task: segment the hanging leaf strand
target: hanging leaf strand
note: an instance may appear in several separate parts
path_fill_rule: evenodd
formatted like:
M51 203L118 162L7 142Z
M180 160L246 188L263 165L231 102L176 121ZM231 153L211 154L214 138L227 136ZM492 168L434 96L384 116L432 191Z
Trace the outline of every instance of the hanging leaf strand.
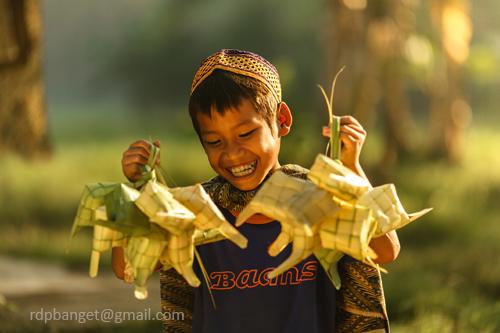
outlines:
M325 154L334 160L340 161L341 146L340 137L340 119L338 116L334 116L333 110L334 92L337 80L340 74L345 68L345 66L339 70L335 76L331 86L330 96L328 97L323 87L319 84L318 86L324 98L329 116L330 138L329 142L327 146Z

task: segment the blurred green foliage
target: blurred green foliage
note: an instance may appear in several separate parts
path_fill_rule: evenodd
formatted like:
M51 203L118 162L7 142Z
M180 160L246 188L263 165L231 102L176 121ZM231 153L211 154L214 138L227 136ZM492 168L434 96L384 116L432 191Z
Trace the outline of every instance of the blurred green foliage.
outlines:
M249 50L261 54L277 66L281 76L285 100L289 101L297 108L309 108L319 100L315 84L320 81L321 66L324 62L324 53L321 48L322 30L321 21L326 19L321 13L325 8L325 3L318 1L306 2L298 0L291 0L284 6L282 2L261 0L236 2L228 0L204 1L175 1L159 2L154 9L154 13L132 28L120 46L106 54L104 77L117 82L118 87L124 88L128 97L145 109L152 104L160 104L172 107L186 106L192 78L201 60L221 48L233 48Z
M500 321L497 315L500 308L500 267L493 263L500 249L500 227L497 222L500 212L497 203L500 199L500 160L495 156L496 144L500 139L498 132L484 125L478 125L469 132L470 143L466 147L468 159L460 166L451 166L443 162L418 162L401 164L388 180L395 183L403 203L410 212L429 206L436 208L430 214L399 232L402 245L400 257L387 267L389 274L384 276L388 306L394 332L497 332L500 328ZM122 152L133 139L142 137L162 140L162 165L168 173L171 185L184 185L205 180L213 174L187 119L183 116L174 122L162 123L154 116L141 118L141 126L137 126L140 117L134 113L124 114L120 108L97 107L86 111L85 116L75 117L58 112L52 118L52 129L58 144L54 159L32 165L13 156L3 157L0 169L0 215L1 225L0 252L20 256L65 262L68 266L87 270L90 245L89 234L85 232L72 242L69 254L65 253L69 232L84 183L99 181L123 181L119 163ZM378 133L370 133L363 157L367 169L376 163L382 140ZM324 141L298 124L294 135L307 137L318 148L307 152L313 155L322 150ZM306 159L293 153L295 146L286 140L283 145L285 159L305 165L311 164ZM109 266L109 256L101 261Z
M328 68L331 61L327 56L334 33L330 31L332 15L328 0L308 1L292 0L285 3L265 0L243 1L216 0L212 1L148 0L141 1L127 0L61 2L57 0L45 0L43 4L45 40L45 76L48 87L49 105L63 101L72 103L114 99L133 103L135 111L143 113L159 107L166 111L186 107L192 77L198 65L203 58L220 48L244 48L261 54L277 65L282 78L284 98L303 121L309 121L322 112L323 106L316 84L328 85L336 69ZM472 105L474 114L482 112L493 113L487 106L499 103L500 71L500 25L495 14L500 8L500 4L493 0L471 2L471 16L474 31L469 59L466 65L466 94ZM416 116L424 115L426 106L422 104L422 83L433 71L432 64L439 60L439 47L430 21L430 1L421 1L410 21L416 24L417 47L430 53L432 61L426 65L409 61L405 63L408 87Z
M328 17L326 1L307 1L293 0L285 2L259 0L236 2L227 0L201 1L160 0L108 2L91 1L77 2L45 0L46 59L49 117L55 151L53 159L30 164L12 155L0 157L0 253L39 259L61 261L72 267L86 270L90 246L88 232L72 241L69 254L65 254L70 228L84 183L100 181L123 181L120 164L121 153L134 140L141 138L162 140L162 162L171 185L185 185L205 180L213 175L190 124L186 104L192 76L200 60L219 48L243 48L262 54L277 66L282 78L284 95L296 116L293 133L283 141L282 161L310 165L316 153L323 151L325 141L319 137L319 125L326 117L316 84L328 82L334 74L326 71L325 49L328 33L325 28ZM399 232L402 245L400 257L387 267L389 274L383 276L393 332L500 332L500 268L496 263L500 247L500 227L498 223L500 192L500 160L497 153L500 93L500 21L497 17L500 2L493 0L471 3L474 32L470 56L466 66L466 89L473 111L473 123L468 133L463 164L454 166L438 161L406 161L398 165L387 180L395 183L403 202L409 211L431 206L435 208L432 213ZM409 87L415 112L422 118L426 107L419 84L430 68L408 64ZM369 127L369 135L363 154L363 163L369 172L377 165L383 151L383 134ZM425 2L416 16L420 39L434 48L425 17ZM115 331L114 327L87 328L79 327L80 331ZM148 328L133 326L129 328L117 327L116 331L137 331ZM10 317L10 312L0 307L0 318ZM423 128L413 136L426 136ZM107 256L101 263L110 263ZM376 184L383 181L372 177Z

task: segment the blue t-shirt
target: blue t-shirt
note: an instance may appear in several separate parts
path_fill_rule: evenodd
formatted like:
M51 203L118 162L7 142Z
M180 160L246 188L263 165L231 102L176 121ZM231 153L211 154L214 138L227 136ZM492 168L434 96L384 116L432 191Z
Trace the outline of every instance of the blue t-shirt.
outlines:
M281 263L290 255L291 249L290 245L276 257L268 256L267 249L280 233L281 225L275 221L264 224L244 224L237 229L248 239L248 246L245 250L226 240L203 245L197 247L208 275L215 304L215 308L205 282L196 290L195 295L193 318L193 332L216 333L253 332L268 333L293 333L304 332L313 333L334 332L335 323L335 298L336 290L323 270L316 258L312 255L279 276L271 280L267 279L266 274ZM221 209L227 220L234 225L235 218L226 209ZM196 266L197 275L202 276L198 266Z

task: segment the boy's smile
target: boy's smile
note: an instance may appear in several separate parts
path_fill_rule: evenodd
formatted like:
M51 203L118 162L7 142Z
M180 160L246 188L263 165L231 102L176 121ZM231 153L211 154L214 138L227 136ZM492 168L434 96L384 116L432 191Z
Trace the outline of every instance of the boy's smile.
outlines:
M210 117L201 113L196 116L199 125L201 141L210 163L213 169L237 188L244 191L252 190L258 187L270 171L280 167L278 157L280 146L281 136L288 134L291 116L287 106L283 102L278 113L286 112L289 118L288 126L283 126L279 128L275 118L271 120L272 130L264 118L256 112L253 105L247 99L243 99L238 107L226 109L223 115L212 109Z

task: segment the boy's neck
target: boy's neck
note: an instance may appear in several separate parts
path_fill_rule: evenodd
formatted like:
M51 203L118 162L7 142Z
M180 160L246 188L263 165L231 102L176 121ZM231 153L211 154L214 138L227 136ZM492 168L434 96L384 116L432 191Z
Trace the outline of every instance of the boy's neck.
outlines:
M273 219L261 214L253 214L249 219L245 221L245 223L252 224L266 224L274 221L273 220ZM235 211L230 211L230 212L234 217L238 217L240 213L241 212Z
M204 183L203 186L214 202L216 204L220 207L227 209L229 211L240 211L252 200L258 189L250 191L242 191L236 188L224 178L219 175ZM290 176L306 179L308 170L297 165L290 165L279 166L279 170Z

